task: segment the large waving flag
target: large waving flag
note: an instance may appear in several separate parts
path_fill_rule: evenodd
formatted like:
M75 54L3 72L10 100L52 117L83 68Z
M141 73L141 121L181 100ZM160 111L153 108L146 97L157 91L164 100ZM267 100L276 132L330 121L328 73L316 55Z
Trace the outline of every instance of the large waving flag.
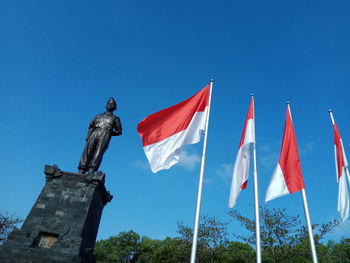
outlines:
M229 207L232 208L236 203L239 194L242 190L246 189L248 181L249 174L250 156L250 147L252 143L255 143L255 136L254 113L254 98L253 96L251 102L245 122L243 130L235 163L234 168L231 187L229 199Z
M334 142L335 158L337 181L339 185L338 200L338 209L337 209L343 222L349 217L349 196L347 183L346 178L346 170L348 165L341 137L337 126L335 122L331 110L330 113L333 125L334 133Z
M294 193L301 190L305 188L301 168L297 145L296 138L292 121L289 104L288 103L287 108L285 125L281 151L279 160L272 177L266 195L265 202L269 201L275 198L280 197L284 195Z
M287 106L286 118L280 156L278 163L270 182L265 198L265 202L284 195L294 193L301 190L307 226L309 235L310 247L313 263L317 263L318 262L315 244L312 229L312 225L309 212L304 182L302 174L296 138L292 120L289 102L288 101Z
M198 143L205 128L209 107L209 93L210 87L208 84L205 88L190 98L180 103L153 114L147 117L138 124L137 130L142 139L143 148L151 167L151 170L155 173L160 170L164 169L168 169L179 161L179 157L183 145Z

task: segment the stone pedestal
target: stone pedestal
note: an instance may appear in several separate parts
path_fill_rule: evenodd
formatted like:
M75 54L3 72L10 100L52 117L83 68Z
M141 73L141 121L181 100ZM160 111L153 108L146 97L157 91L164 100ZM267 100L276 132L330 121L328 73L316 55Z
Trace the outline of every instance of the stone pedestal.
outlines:
M111 202L112 197L106 189L104 184L105 180L105 175L101 172L85 175L61 171L57 166L53 166L45 165L46 183L38 198L20 230L15 230L10 236L0 251L0 262L5 263L9 262L24 263L63 263L73 262L86 263L95 262L93 255L93 251L103 208L107 202Z

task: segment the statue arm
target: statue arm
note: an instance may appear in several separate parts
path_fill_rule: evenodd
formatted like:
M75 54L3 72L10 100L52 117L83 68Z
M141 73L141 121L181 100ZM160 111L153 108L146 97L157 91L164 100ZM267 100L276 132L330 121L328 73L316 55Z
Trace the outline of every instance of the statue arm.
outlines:
M112 133L112 136L117 136L122 135L122 127L121 122L119 117L116 117L114 129Z
M94 119L90 122L88 130L88 133L86 137L85 141L88 141L94 129L94 123L95 119Z

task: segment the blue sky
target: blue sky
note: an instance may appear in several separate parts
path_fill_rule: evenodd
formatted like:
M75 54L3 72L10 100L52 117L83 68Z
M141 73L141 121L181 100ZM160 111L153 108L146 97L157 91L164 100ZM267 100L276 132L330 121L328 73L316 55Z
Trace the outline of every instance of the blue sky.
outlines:
M57 164L62 170L75 171L82 151L89 121L98 113L103 112L106 100L112 95L117 100L119 109L116 113L121 118L124 135L113 138L100 169L107 174L106 186L114 196L113 201L105 207L98 236L99 240L130 229L153 238L162 238L176 235L176 220L192 226L194 218L202 143L185 147L183 161L169 170L153 174L149 168L136 129L137 123L148 115L184 100L200 90L213 78L214 82L211 117L208 136L207 163L202 202L202 215L217 215L223 220L230 220L226 214L232 169L250 99L250 93L255 92L257 156L261 205L280 152L286 106L285 101L290 99L312 222L321 223L337 217L337 187L333 151L333 132L327 109L332 108L346 148L350 150L350 132L348 103L350 78L350 22L348 1L114 1L0 1L0 110L2 117L0 124L1 208L25 218L45 183L43 171L45 164ZM271 201L267 206L286 208L290 214L300 214L304 221L301 193L297 193ZM244 214L253 217L253 183L251 175L247 190L240 195L236 208ZM331 239L350 234L349 223L336 230ZM242 233L240 225L232 221L229 231Z

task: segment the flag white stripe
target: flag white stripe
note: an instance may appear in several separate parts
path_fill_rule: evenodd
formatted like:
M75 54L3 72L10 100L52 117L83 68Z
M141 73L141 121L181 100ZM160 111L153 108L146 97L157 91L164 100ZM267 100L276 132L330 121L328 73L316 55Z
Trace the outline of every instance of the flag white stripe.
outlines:
M349 196L345 170L343 167L342 171L343 172L342 176L339 179L339 183L338 202L338 209L337 209L343 222L344 221L349 217Z
M278 163L275 169L269 185L268 189L266 193L265 202L267 202L273 199L286 195L290 193L287 187L284 176L279 163Z
M229 208L233 208L235 205L238 197L241 190L241 187L244 182L248 180L249 167L250 163L250 146L248 143L247 145L243 145L238 151L238 152L234 168L231 187L229 199Z
M349 207L350 205L347 181L346 179L347 175L347 171L346 170L348 166L347 160L345 152L343 145L342 139L340 138L341 149L341 153L343 157L344 166L342 168L342 174L340 178L337 174L337 181L339 185L338 194L338 206L337 211L338 211L343 223L349 216ZM336 163L336 170L338 174L337 160ZM337 155L335 155L336 157L337 159Z
M255 143L255 130L254 119L249 119L247 123L246 131L245 136L244 142L243 142L242 146L247 144L254 143Z
M343 145L343 142L341 138L340 139L342 150L343 157L344 163L344 171L345 171L344 175L347 176L348 182L350 185L350 177L348 168L348 164L347 159Z
M340 141L342 149L343 158L344 162L344 166L347 167L348 167L348 164L345 152L343 145L343 142L341 138L340 137Z

